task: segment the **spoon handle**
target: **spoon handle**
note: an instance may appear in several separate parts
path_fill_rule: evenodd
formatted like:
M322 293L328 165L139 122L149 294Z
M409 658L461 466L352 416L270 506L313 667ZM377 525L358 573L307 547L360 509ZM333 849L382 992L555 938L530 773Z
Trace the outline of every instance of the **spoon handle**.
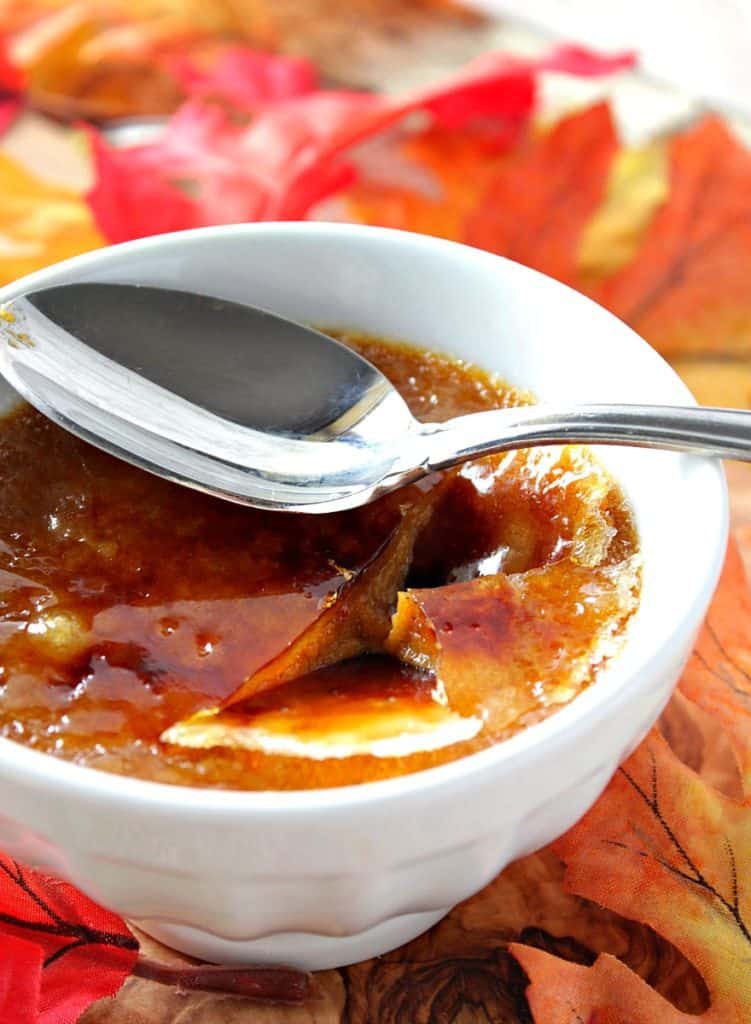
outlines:
M428 424L422 429L429 441L429 454L426 468L433 471L485 454L549 444L589 443L627 445L686 452L699 455L751 461L751 412L731 409L699 407L586 404L572 408L538 405L476 413L456 418L441 424Z

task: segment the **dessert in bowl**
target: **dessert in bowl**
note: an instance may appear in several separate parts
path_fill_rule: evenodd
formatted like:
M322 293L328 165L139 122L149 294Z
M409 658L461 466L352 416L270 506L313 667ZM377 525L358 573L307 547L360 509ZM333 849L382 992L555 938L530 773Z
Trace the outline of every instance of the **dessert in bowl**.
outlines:
M665 703L687 657L719 571L727 532L724 481L718 465L688 456L621 449L558 449L500 457L430 479L364 510L302 520L227 506L153 479L69 438L32 413L22 411L0 426L4 471L5 673L0 709L0 782L5 816L0 841L20 857L44 862L168 943L211 960L281 961L315 968L350 962L388 949L423 930L514 858L553 839L584 812ZM447 415L527 399L521 388L541 399L686 403L687 391L668 367L625 326L574 292L514 263L453 244L401 233L321 224L230 227L156 238L83 256L16 283L0 295L3 302L32 287L86 280L136 282L207 292L343 331L402 388L418 414ZM382 338L400 339L438 355L383 344Z

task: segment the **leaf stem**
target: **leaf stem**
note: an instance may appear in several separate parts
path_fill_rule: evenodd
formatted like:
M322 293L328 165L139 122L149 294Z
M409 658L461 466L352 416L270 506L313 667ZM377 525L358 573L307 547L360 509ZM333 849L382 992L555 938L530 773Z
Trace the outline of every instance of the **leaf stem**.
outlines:
M311 975L305 972L285 967L255 967L241 968L206 965L173 966L139 955L132 973L138 977L174 987L181 991L206 991L243 996L247 998L271 1002L302 1003L311 993Z

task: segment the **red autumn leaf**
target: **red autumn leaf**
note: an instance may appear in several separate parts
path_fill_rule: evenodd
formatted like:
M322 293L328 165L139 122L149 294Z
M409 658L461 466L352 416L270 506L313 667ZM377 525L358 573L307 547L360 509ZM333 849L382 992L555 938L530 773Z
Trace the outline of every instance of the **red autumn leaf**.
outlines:
M118 916L100 907L71 886L18 864L4 855L0 855L0 950L3 956L3 975L7 990L0 989L7 1000L37 984L38 1016L28 1018L38 1024L74 1024L84 1010L96 1000L115 994L133 969L138 954L138 942ZM3 1015L3 1024L22 1024L26 1017ZM14 969L5 979L6 955ZM20 1015L20 1007L13 1010Z
M22 105L21 101L10 99L8 100L0 100L0 137L10 127L22 110Z
M106 161L107 146L99 140L96 182L88 198L100 229L111 240L121 240L176 227L247 220L298 219L306 216L314 204L353 180L355 171L346 158L355 146L382 132L415 111L427 112L440 122L456 126L492 119L494 132L508 145L532 110L536 72L547 67L565 68L568 62L591 73L602 66L594 56L588 67L582 52L557 51L540 61L520 62L495 53L484 57L444 84L416 93L400 102L362 92L317 91L266 105L247 128L238 128L216 110L209 113L194 101L172 119L163 140L123 152ZM126 179L146 172L161 180L158 194L161 205L158 228L148 228L144 215L133 208L134 191ZM190 185L190 200L185 201L184 185Z
M506 147L515 141L521 128L533 110L537 74L545 69L567 70L569 63L588 75L612 71L633 62L629 55L604 60L591 53L591 63L587 66L583 49L570 53L568 48L558 48L540 60L524 61L515 60L502 53L491 53L479 58L444 83L416 93L400 102L382 100L379 106L373 105L360 121L356 118L342 120L322 143L318 153L297 149L295 165L286 175L286 188L280 189L269 207L269 217L283 219L302 217L309 211L305 191L301 186L340 155L354 146L386 130L409 114L419 111L427 112L439 123L452 128L466 127L477 121L485 122L486 132L497 135L499 144ZM487 128L488 119L492 122L492 130ZM305 114L304 101L300 113Z
M542 137L526 139L503 164L481 201L465 224L465 240L471 244L514 259L568 283L576 279L578 244L587 223L599 205L605 192L608 174L618 143L610 109L606 103L601 103L563 118Z
M23 92L26 86L26 77L23 71L14 61L11 55L7 39L0 35L0 96L17 96Z
M288 103L282 111L292 115L284 131L275 115L270 126L264 114L254 122L251 132L234 125L221 107L192 101L178 108L159 143L122 150L110 147L94 129L88 128L95 160L95 183L86 197L100 229L114 242L170 231L215 224L264 220L269 218L269 204L277 186L281 167L294 165L296 149L306 152L311 142L309 129L302 139L294 134L301 123ZM348 184L354 171L345 163L318 168L309 175L301 174L287 197L288 208L299 208L301 217L313 203ZM317 93L311 112L320 131L326 131L332 121L358 114L371 99L364 94Z
M670 194L652 223L634 260L594 291L592 296L625 320L661 352L670 356L689 351L738 350L748 352L751 347L751 303L749 299L748 268L751 263L751 155L716 117L710 117L670 140Z
M248 130L243 149L259 169L267 188L263 214L259 219L300 219L306 216L314 204L354 180L355 170L346 159L347 151L388 125L382 120L385 100L362 92L316 92L286 104L258 118Z
M266 53L242 46L228 46L212 56L207 67L191 56L179 56L167 63L167 67L177 78L187 95L194 99L215 99L222 100L243 110L254 111L265 105L309 93L318 88L318 72L314 65L305 59Z
M400 109L392 107L385 116L399 118L414 110L422 109L430 112L437 123L447 128L464 128L471 122L479 122L487 118L497 122L496 129L503 136L511 135L510 142L516 135L520 124L524 122L531 112L535 101L535 71L528 62L518 62L501 54L491 53L480 57L470 63L464 71L441 87L417 95Z
M0 934L0 1019L6 1024L38 1024L39 1014L39 1003L42 974L43 952L39 945L27 940Z
M347 184L354 173L348 165L311 164L310 157L321 150L321 137L327 137L380 100L362 93L321 92L287 102L259 115L248 129L235 126L221 107L194 102L185 103L169 121L163 137L157 143L115 151L91 128L96 157L95 184L86 196L99 228L113 242L169 231L214 224L266 220L284 203L280 217L302 217L314 203Z
M525 60L514 58L499 52L485 54L472 61L460 72L439 85L417 93L403 103L390 106L390 112L398 118L413 110L427 110L446 127L457 128L488 117L517 119L527 117L533 106L537 75L544 71L556 71L587 77L612 73L632 65L634 58L629 53L606 58L582 48L563 46L538 59Z
M26 86L25 74L14 62L10 54L7 41L0 35L0 136L10 127L22 109L23 103L21 96Z
M613 73L632 66L636 58L628 53L606 57L577 46L559 46L539 60L518 60L501 53L488 53L470 63L453 84L451 80L434 94L433 99L419 105L430 110L439 122L450 128L462 127L473 120L504 115L517 118L530 112L534 100L535 78L540 71L556 71L584 77L593 77ZM502 81L503 91L498 90Z
M613 73L631 68L635 65L637 58L635 52L623 52L608 56L599 54L578 45L569 44L557 47L543 62L541 66L542 70L561 72L582 77L596 77Z
M95 184L86 196L97 224L111 242L120 242L148 235L158 234L197 226L195 202L177 188L167 182L156 173L134 173L133 162L129 153L108 146L92 127L86 130L90 140L95 178Z

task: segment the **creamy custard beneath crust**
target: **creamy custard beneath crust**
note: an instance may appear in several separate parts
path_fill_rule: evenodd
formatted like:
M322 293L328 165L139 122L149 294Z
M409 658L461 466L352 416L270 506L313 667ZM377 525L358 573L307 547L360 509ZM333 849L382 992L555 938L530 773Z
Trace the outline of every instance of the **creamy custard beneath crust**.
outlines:
M241 508L168 483L99 452L25 406L0 424L0 732L12 740L83 765L149 780L194 786L257 790L338 786L414 772L483 749L546 717L590 685L618 647L639 598L638 544L630 512L615 482L584 447L540 449L491 457L420 482L365 508L322 516L293 515ZM528 402L530 398L477 369L444 356L372 338L338 333L390 377L419 419L432 420Z

